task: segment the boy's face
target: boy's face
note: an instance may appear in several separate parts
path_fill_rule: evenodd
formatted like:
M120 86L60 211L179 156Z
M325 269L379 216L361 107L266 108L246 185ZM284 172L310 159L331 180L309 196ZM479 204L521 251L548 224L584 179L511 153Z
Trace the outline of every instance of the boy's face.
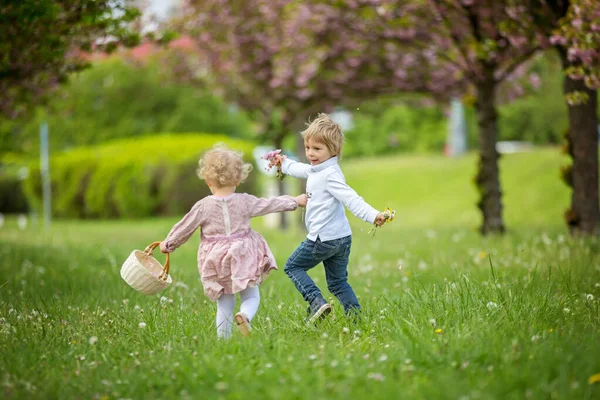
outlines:
M335 156L334 154L331 154L327 146L320 142L314 141L313 139L309 139L305 141L305 152L307 160L309 161L311 165L317 165Z

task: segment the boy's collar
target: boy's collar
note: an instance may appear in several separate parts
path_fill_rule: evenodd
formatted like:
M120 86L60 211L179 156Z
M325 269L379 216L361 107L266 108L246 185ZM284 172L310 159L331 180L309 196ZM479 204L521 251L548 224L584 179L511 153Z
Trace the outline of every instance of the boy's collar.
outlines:
M338 158L339 157L335 156L320 164L313 166L311 166L311 171L314 172L318 172L330 166L338 164Z

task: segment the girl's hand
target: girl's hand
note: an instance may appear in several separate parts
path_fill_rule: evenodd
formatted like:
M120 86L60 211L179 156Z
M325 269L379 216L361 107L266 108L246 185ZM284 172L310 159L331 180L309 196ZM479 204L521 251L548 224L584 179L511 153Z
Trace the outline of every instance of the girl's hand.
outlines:
M382 226L385 223L386 219L383 213L379 213L376 217L374 223L374 224L378 226Z
M160 245L160 248L161 252L166 254L169 253L169 252L166 247L166 245L164 241L161 241L159 247Z
M308 198L306 194L303 194L296 197L296 201L298 202L298 206L301 207L306 207L307 202Z

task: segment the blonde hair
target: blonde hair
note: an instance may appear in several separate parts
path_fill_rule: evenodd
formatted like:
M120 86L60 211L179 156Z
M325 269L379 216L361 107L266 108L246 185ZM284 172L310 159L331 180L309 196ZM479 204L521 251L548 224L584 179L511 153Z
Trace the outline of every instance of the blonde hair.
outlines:
M342 131L340 125L333 121L330 116L324 113L319 113L316 119L309 123L307 123L307 128L300 134L303 136L305 143L309 140L314 140L317 142L324 144L332 155L337 155L340 160L344 141L344 136Z
M218 187L233 186L237 186L246 179L253 168L251 164L243 162L243 153L228 149L224 144L220 143L214 146L211 150L207 151L199 161L198 176L208 182L213 183Z

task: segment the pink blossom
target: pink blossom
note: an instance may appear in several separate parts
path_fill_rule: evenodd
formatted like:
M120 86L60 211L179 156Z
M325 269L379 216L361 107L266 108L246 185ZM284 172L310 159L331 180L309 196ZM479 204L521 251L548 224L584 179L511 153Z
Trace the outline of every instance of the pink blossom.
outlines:
M280 149L278 149L268 152L260 158L262 159L270 161L274 160L276 156L280 154L282 150Z

